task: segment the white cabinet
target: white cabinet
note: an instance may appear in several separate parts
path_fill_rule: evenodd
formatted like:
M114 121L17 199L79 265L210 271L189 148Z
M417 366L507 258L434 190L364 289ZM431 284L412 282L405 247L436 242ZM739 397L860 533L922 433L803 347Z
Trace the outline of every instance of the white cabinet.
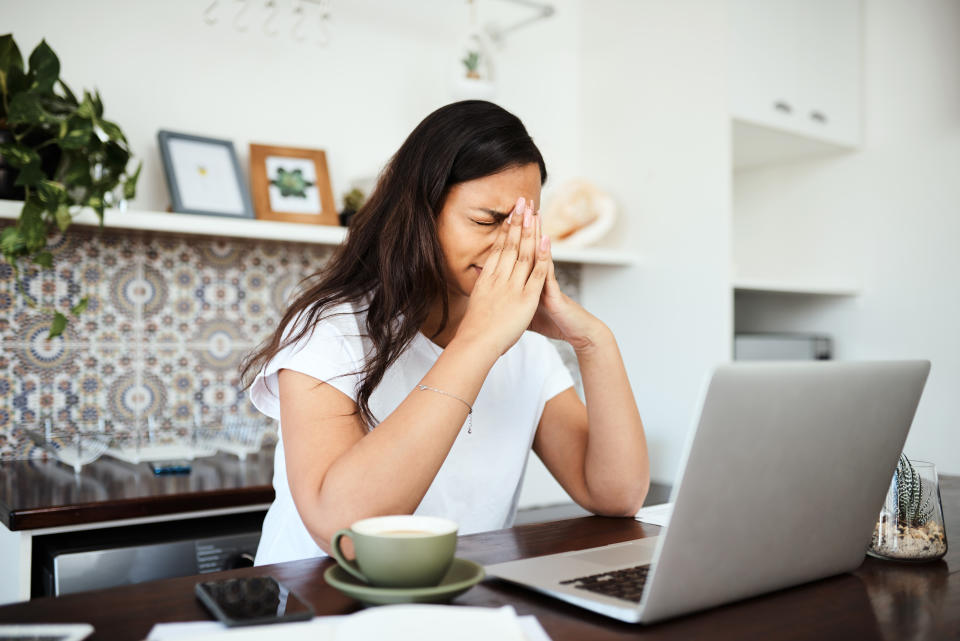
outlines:
M734 125L734 165L739 168L774 161L857 147L860 143L861 59L861 0L730 0L730 107Z

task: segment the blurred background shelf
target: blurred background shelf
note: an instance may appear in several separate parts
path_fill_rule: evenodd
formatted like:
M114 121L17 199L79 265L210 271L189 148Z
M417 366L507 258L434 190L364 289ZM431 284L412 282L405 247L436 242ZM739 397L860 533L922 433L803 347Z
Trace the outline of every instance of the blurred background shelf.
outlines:
M849 279L804 280L749 279L736 278L733 282L734 291L759 292L844 297L857 296L862 292L859 283Z
M132 230L205 236L254 239L328 245L337 245L343 242L347 234L347 228L340 227L191 214L129 210L124 213L112 208L105 211L104 227L116 230ZM554 257L557 262L618 266L627 266L639 263L639 258L634 252L596 247L570 248L560 245L554 246ZM0 200L0 219L17 219L22 207L21 201ZM73 224L98 227L100 221L92 210L86 209L74 216Z

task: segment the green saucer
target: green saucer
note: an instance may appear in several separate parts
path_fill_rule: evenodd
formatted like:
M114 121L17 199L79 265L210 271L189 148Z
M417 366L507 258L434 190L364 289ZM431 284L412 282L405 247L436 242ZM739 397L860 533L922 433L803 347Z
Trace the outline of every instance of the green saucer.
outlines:
M468 590L483 579L485 575L483 567L469 560L455 558L447 573L438 585L429 587L401 588L374 587L361 582L336 564L325 570L324 577L327 583L343 593L364 603L374 605L409 603L433 603L446 602Z

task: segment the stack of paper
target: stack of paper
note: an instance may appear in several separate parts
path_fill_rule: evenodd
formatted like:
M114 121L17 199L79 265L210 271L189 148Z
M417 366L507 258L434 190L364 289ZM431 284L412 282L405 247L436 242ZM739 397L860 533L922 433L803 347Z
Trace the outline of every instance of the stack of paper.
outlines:
M155 624L146 641L255 641L268 637L277 641L381 641L387 638L393 641L487 641L494 639L501 641L551 641L534 616L519 617L511 606L496 608L415 604L376 607L347 616L319 617L307 622L301 622L228 628L217 622L203 622Z
M669 522L674 503L665 503L661 504L643 507L636 515L636 520L646 523L661 526L666 526Z

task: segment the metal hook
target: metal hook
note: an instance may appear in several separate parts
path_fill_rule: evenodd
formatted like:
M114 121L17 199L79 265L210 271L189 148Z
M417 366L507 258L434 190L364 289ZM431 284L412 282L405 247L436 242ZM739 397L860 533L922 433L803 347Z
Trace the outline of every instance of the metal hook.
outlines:
M306 35L301 33L301 28L303 25L305 18L305 14L303 0L299 0L293 12L297 17L291 32L294 39L302 42L306 37Z
M247 12L249 5L248 0L235 0L238 2L242 3L242 7L235 17L233 22L234 28L241 32L245 32L249 26L246 24L241 24L241 20Z
M204 21L209 25L215 25L219 20L213 15L213 11L217 6L220 0L214 0L207 8L204 12L203 17Z
M486 29L488 37L496 44L502 46L506 35L524 27L555 15L556 9L551 5L538 0L507 0L510 2L536 10L537 14L531 17L522 20L510 26L503 28L493 25L488 25Z
M279 12L276 4L276 0L266 0L265 7L270 13L263 25L263 30L266 35L273 37L279 33L279 30L275 28L271 30L270 25L276 18Z
M331 18L330 0L320 0L319 30L320 36L317 41L317 44L324 47L328 45L330 41L328 26Z

